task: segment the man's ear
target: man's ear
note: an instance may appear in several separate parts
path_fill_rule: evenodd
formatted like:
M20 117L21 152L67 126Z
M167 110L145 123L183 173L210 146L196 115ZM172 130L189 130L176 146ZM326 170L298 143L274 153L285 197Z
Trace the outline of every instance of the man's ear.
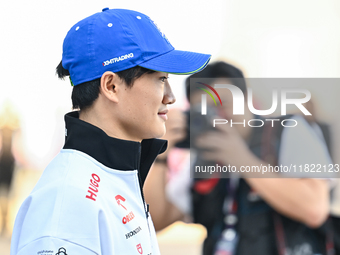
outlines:
M108 99L113 102L118 103L118 94L124 84L123 80L115 73L111 72L112 71L108 71L103 74L101 78L100 89L100 93Z

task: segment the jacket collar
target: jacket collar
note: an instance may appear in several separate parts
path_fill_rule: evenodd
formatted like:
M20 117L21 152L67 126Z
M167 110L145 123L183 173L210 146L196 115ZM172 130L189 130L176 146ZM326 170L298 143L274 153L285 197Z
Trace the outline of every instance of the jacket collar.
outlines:
M140 173L142 184L144 183L149 170L157 155L163 153L167 147L167 141L158 139L146 139L141 142L137 142L119 139L108 136L103 130L89 123L83 121L79 119L79 112L71 112L65 115L66 133L64 149L74 149L85 153L104 165L110 168L118 170L133 170L138 169Z

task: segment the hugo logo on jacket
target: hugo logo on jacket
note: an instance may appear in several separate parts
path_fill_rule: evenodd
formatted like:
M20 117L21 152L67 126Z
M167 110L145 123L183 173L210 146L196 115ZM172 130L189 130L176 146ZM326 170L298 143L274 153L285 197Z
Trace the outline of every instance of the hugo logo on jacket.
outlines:
M100 179L98 175L94 174L92 174L92 179L91 177L89 186L90 185L88 189L88 195L86 195L86 198L90 199L94 201L96 201L96 199L98 191Z

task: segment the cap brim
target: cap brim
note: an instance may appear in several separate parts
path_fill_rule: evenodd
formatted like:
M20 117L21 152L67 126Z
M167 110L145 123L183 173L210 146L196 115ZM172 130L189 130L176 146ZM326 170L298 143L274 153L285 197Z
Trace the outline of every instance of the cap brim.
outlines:
M174 74L179 74L183 75L196 73L204 69L210 60L211 56L212 55L191 52L185 51L173 50L169 52L142 63L139 66L156 71L169 73Z

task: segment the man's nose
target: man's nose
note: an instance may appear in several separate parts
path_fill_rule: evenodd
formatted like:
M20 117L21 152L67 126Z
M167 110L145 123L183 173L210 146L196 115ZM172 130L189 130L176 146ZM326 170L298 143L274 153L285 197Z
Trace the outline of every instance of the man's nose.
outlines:
M164 104L173 104L176 100L175 96L172 91L171 87L168 81L167 80L165 86L164 90L163 103Z

